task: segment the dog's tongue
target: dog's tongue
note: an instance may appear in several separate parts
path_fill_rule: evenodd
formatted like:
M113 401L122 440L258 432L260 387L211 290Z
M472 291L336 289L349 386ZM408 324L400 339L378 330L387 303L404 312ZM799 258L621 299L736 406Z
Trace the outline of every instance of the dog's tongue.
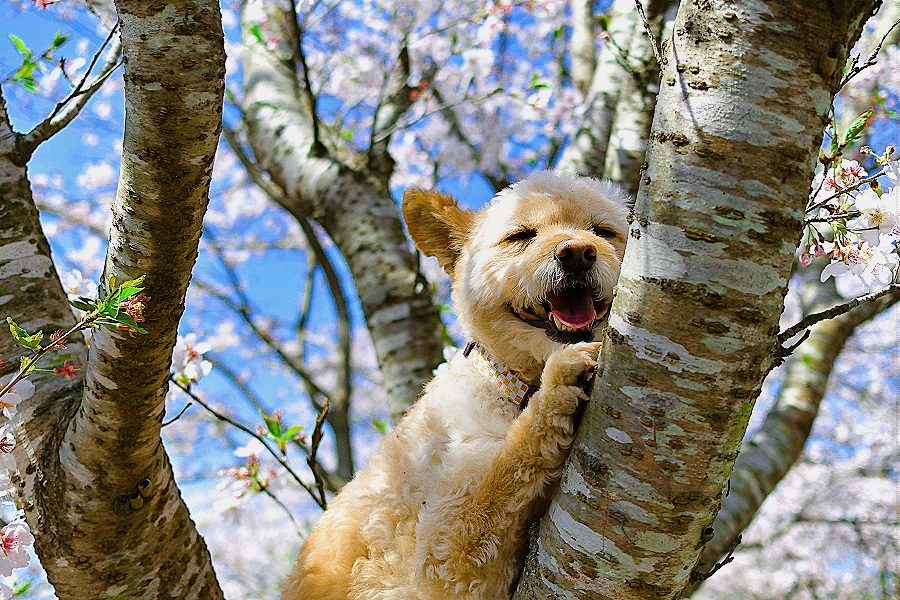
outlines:
M568 327L579 329L591 326L596 316L592 296L590 290L567 290L549 294L548 299L551 309L551 314Z

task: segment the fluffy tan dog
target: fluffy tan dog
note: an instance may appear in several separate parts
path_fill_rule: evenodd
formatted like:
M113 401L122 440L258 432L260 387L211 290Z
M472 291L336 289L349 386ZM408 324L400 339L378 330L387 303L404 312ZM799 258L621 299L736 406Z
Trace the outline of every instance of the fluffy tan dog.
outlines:
M404 195L403 211L411 236L421 251L436 258L452 278L454 303L461 326L474 342L456 354L426 387L423 395L387 437L369 465L340 492L304 543L281 600L341 600L508 599L522 568L529 526L544 510L572 441L576 408L587 397L583 388L595 365L600 343L593 342L595 331L605 321L625 245L628 197L612 184L544 171L500 192L488 206L477 212L461 209L451 197L435 192L413 189Z

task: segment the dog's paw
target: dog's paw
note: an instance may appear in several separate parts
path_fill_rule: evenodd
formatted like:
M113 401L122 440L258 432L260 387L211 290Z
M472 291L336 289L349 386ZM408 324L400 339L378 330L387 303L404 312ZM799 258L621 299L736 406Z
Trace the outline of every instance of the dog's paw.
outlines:
M585 388L596 368L601 342L584 342L564 346L555 351L549 358L544 368L541 378L541 384L543 388L572 387Z

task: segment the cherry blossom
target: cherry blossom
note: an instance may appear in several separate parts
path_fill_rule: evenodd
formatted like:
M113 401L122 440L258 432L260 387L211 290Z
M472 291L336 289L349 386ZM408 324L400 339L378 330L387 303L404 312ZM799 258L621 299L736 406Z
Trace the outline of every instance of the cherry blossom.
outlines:
M0 574L7 577L12 575L13 569L27 566L30 561L30 556L28 552L29 547L33 545L34 539L26 522L22 520L14 520L0 530L0 567Z
M23 379L18 382L0 398L0 407L7 418L11 418L15 413L17 405L31 397L34 393L35 387L28 379ZM0 389L4 388L13 378L16 375L12 374L0 379Z
M172 368L176 373L176 377L181 383L188 385L195 383L210 372L213 364L203 359L203 354L210 351L213 347L207 342L197 342L197 335L192 333L183 337L179 336L173 354Z

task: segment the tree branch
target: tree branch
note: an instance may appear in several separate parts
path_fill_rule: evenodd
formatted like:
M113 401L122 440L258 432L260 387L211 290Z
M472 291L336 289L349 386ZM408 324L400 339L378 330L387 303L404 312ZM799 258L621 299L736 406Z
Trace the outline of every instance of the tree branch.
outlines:
M310 150L315 138L304 108L295 98L293 85L250 31L257 24L268 21L272 26L268 32L277 36L283 35L271 13L278 8L269 3L247 0L243 6L245 95L243 101L243 111L248 137L259 165L284 192L283 206L293 214L313 215L341 251L351 271L383 374L392 414L399 417L415 399L441 358L437 308L433 305L427 288L418 286L413 257L402 229L398 207L383 183L384 177L339 161L332 156L316 158Z
M595 29L594 6L593 0L571 0L571 26L572 30L570 44L571 68L571 77L574 84L583 94L589 90L596 67L597 59L597 43Z
M585 99L586 109L578 130L560 157L555 169L602 178L610 134L622 84L630 77L626 64L615 44L621 41L629 46L637 30L637 18L633 0L615 0L608 11L609 19L606 44L600 50L590 88Z
M299 486L306 490L317 504L324 510L328 506L322 489L321 495L317 495L314 489L300 478L280 452L276 452L263 437L248 427L215 409L192 391L173 377L169 377L171 382L214 417L249 435L258 441L266 450L292 478ZM317 464L311 449L308 454L314 458L310 466ZM320 474L315 474L317 483L322 480Z
M802 330L806 329L815 324L824 320L831 319L848 312L864 303L874 301L887 295L900 299L900 284L893 284L880 291L864 295L850 300L844 303L816 313L808 315L799 322L778 335L777 338L778 343L784 343Z
M121 40L112 38L118 31L118 22L110 32L99 49L90 62L83 76L68 96L58 103L50 114L22 138L22 145L25 155L30 157L38 146L68 125L81 111L88 101L100 88L121 63ZM87 80L104 49L111 42L108 58L95 77L88 84Z

